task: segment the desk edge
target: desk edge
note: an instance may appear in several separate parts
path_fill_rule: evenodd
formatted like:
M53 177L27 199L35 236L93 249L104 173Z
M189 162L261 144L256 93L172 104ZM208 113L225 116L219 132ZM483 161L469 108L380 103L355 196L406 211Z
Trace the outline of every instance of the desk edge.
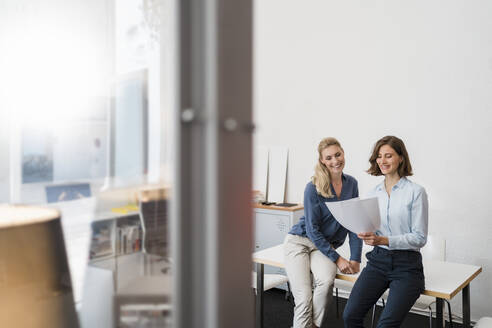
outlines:
M450 294L450 299L452 298L462 290L465 286L469 285L472 280L482 272L482 267L479 267L475 272L474 274L473 274L463 283L456 289Z
M253 209L259 209L276 210L280 211L293 212L304 209L304 207L302 204L298 204L295 206L289 207L285 207L273 205L264 205L257 203L253 203Z
M450 293L446 293L430 291L425 290L422 294L424 295L450 300L460 292L465 286L469 285L472 280L476 278L476 276L482 272L482 267L479 267L468 279L453 291ZM279 262L261 259L253 257L253 262L266 265L270 265L281 268L285 268L284 264ZM342 280L352 282L356 282L356 276L344 275L337 273L336 278Z

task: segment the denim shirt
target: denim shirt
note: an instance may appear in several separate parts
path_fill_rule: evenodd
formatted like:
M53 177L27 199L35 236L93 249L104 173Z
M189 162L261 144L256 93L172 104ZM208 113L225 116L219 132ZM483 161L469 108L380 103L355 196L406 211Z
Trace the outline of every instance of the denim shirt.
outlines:
M290 234L297 235L309 238L320 251L334 262L341 256L334 250L343 244L348 233L350 248L350 260L361 262L362 241L354 233L350 232L338 223L326 206L325 202L329 202L340 201L358 197L358 185L356 179L346 174L342 174L342 189L339 199L336 195L332 185L330 186L334 197L330 198L325 198L318 193L314 184L310 181L306 186L304 196L304 216L300 218L299 222L291 228Z
M381 227L375 234L382 236L387 236L389 241L389 246L378 246L392 250L410 250L419 251L425 244L427 240L428 226L428 199L424 188L419 185L412 182L403 176L392 189L390 197L386 191L384 181L378 185L369 193L368 197L377 197L378 199L381 221Z

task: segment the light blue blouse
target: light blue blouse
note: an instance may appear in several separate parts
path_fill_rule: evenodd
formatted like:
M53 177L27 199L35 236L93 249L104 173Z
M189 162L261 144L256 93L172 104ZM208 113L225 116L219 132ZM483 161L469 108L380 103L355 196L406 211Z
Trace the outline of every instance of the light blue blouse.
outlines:
M392 189L390 198L385 189L384 181L378 185L370 192L368 196L378 198L381 221L380 229L376 231L376 235L387 236L389 241L389 246L378 246L392 250L413 250L417 251L424 246L427 240L428 226L428 199L424 188L421 186L412 182L403 176Z

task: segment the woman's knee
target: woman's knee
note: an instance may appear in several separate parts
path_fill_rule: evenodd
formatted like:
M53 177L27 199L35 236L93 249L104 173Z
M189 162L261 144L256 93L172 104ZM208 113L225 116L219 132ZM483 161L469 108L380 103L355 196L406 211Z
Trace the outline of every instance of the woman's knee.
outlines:
M294 299L296 307L311 307L312 305L312 301L313 295L311 289L304 288L300 290L297 290L294 294Z
M326 270L320 273L321 272L313 272L313 280L315 287L321 286L320 287L330 288L334 284L336 273L336 269L334 270Z
M343 313L343 320L345 327L351 327L354 322L354 317L352 312L346 308L345 309Z
M350 327L357 326L363 321L363 317L359 312L356 306L353 306L348 302L344 310L343 315L343 319L345 326L346 327Z
M331 277L324 277L322 278L318 278L314 280L314 287L318 289L326 290L327 292L332 290L334 283L334 279Z

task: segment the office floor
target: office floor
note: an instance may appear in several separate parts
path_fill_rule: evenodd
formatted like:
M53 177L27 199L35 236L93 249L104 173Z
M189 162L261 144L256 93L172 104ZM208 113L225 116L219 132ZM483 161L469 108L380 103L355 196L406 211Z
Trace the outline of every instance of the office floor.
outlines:
M289 328L292 326L293 310L292 304L284 299L285 292L278 289L273 289L266 292L264 297L264 328ZM328 313L328 317L321 328L344 328L341 316L346 300L340 297L340 317L336 318L335 303L334 301L333 304ZM404 328L423 328L428 327L428 317L411 313L410 312L405 319L401 327ZM368 315L365 321L365 326L370 328L370 316ZM461 324L453 323L453 328L462 328ZM376 318L377 318L381 309L378 307L376 314ZM449 323L446 321L446 327L449 327Z

